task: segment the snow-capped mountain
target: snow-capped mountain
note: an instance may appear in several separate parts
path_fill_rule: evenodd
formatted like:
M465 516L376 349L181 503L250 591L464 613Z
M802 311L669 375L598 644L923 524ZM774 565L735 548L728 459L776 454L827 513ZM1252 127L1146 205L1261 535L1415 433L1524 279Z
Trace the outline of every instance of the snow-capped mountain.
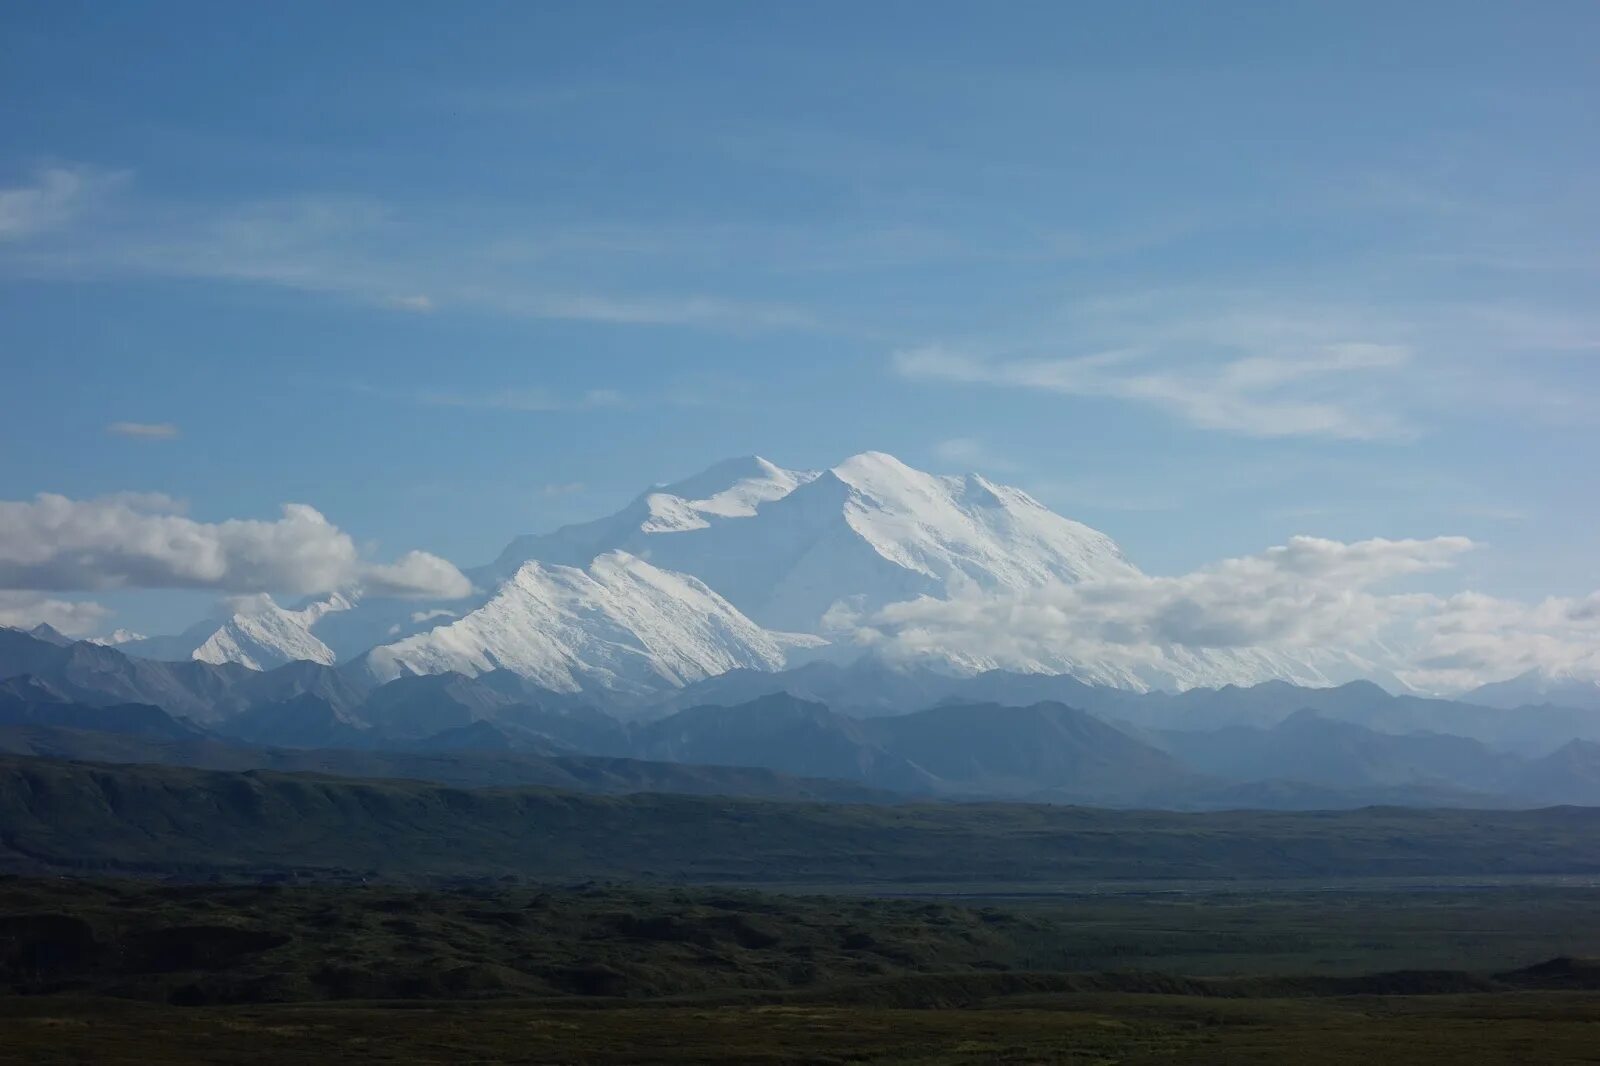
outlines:
M512 671L555 691L600 689L636 694L667 689L735 668L774 670L820 654L843 660L860 656L876 632L858 624L893 604L1015 594L1079 584L1144 580L1108 536L1054 513L1024 492L975 475L939 476L915 470L886 454L867 451L823 472L788 470L757 457L726 461L686 480L649 489L613 516L513 540L494 562L469 572L476 594L449 604L362 598L353 592L284 609L269 601L176 637L125 644L131 653L237 662L261 669L294 659L351 662L380 681L408 673ZM893 648L900 660L965 674L993 668L1074 675L1088 682L1139 689L1247 684L1273 678L1317 686L1385 675L1381 657L1319 651L1290 654L1250 649L1034 645L1021 653L917 634Z
M679 686L736 668L775 670L785 665L789 649L819 644L815 638L769 632L749 620L724 599L694 577L665 571L623 551L610 551L594 559L587 568L532 562L523 563L485 604L460 619L367 653L363 666L374 679L384 682L400 675L455 671L472 675L496 669L507 669L554 691L575 692L594 687L641 694Z
M325 615L351 609L351 602L336 593L327 599L309 604L298 610L283 609L268 597L263 597L248 610L235 613L190 654L194 660L216 664L235 662L257 670L265 670L291 661L307 660L330 665L337 660L336 653L312 633L312 629Z
M830 611L840 606L861 611L925 595L943 598L963 590L1004 591L1132 571L1115 544L1099 532L1055 514L1020 490L996 485L979 476L936 476L917 471L886 454L868 451L821 473L784 470L760 458L732 460L687 481L650 490L613 517L513 541L485 576L506 572L531 559L581 566L605 550L625 550L663 568L695 575L762 626L817 633Z
M224 616L205 619L177 635L146 637L131 635L121 641L110 638L100 640L138 657L162 660L192 659L214 663L233 662L263 670L301 660L329 664L352 659L376 644L401 638L456 618L463 608L457 602L448 607L395 599L365 599L353 590L301 602L295 607L281 607L269 596L258 596ZM482 602L481 598L467 602L470 607Z

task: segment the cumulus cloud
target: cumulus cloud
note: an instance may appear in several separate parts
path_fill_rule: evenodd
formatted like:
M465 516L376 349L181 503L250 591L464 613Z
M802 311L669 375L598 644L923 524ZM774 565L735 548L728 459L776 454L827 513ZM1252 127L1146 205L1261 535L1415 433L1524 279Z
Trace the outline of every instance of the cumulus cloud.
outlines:
M111 434L138 439L160 440L177 438L180 434L178 427L171 423L147 423L127 421L116 421L107 425L106 431Z
M111 612L101 604L85 601L74 601L47 597L34 593L0 590L0 625L22 628L31 628L45 622L68 636L84 635L98 629Z
M438 556L418 550L408 552L391 564L368 565L362 574L362 585L369 593L380 596L424 596L448 599L461 598L471 593L473 585L453 564Z
M1533 671L1600 679L1600 590L1583 597L1551 597L1531 605L1471 592L1459 593L1440 600L1420 621L1417 645L1402 676L1410 683L1424 689L1457 690Z
M470 592L470 583L452 564L426 553L414 551L387 565L362 560L352 538L307 504L285 504L278 520L232 519L217 523L198 522L180 513L175 501L160 495L124 495L82 500L42 493L31 501L0 501L0 588L16 590L76 590L126 588L199 588L241 593L278 592L309 594L362 585L377 595L453 598Z
M1456 692L1535 669L1600 676L1600 592L1581 598L1552 598L1531 606L1466 592L1448 596L1385 589L1399 579L1447 568L1474 543L1463 537L1347 542L1297 536L1286 544L1170 578L1130 572L1114 577L998 594L970 593L943 600L920 598L865 613L838 611L829 620L833 633L893 657L949 656L973 666L1037 670L1096 668L1100 679L1121 683L1217 674L1236 667L1240 677L1257 676L1263 664L1343 662L1391 674L1424 691Z

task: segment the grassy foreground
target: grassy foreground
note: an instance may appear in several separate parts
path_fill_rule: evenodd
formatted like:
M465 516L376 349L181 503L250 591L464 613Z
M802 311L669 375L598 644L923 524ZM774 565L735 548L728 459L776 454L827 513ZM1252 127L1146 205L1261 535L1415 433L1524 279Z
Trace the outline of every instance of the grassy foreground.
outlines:
M191 1009L47 998L0 1002L0 1062L42 1064L325 1062L455 1063L843 1063L859 1064L1116 1063L1343 1064L1353 1063L1576 1063L1597 1061L1600 995L1520 992L1498 995L1302 1000L1203 1000L1161 995L1086 995L1019 1004L1002 1002L966 1010L916 1010L814 1006L623 1008L584 1011L540 1006L438 1004L419 1009L350 1005Z
M446 888L154 884L122 881L0 879L0 1062L72 1063L325 1061L595 1063L750 1063L1559 1062L1600 1062L1600 965L1576 959L1530 966L1556 955L1600 954L1600 888L1524 887L1448 892L1299 892L1052 897L988 904L609 885L477 885Z

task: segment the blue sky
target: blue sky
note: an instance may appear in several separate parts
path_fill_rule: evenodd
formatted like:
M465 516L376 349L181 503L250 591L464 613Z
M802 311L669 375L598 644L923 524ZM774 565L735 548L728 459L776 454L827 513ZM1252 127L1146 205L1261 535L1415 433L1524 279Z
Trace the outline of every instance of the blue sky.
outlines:
M1600 374L1597 7L1589 2L1435 4L273 4L8 4L0 145L0 343L10 404L0 426L0 500L153 491L184 501L196 520L273 519L286 501L311 504L378 558L421 548L467 565L490 559L511 536L611 511L643 487L742 453L809 468L877 448L928 470L981 470L1113 535L1147 571L1173 575L1307 533L1338 539L1464 535L1482 544L1439 582L1527 601L1596 587ZM96 592L121 625L170 630L211 593Z

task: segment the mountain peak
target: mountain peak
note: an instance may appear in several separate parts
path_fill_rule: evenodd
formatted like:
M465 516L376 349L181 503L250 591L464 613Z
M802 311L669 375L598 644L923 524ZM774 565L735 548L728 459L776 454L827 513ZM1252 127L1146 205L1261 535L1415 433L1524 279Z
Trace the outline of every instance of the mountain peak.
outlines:
M849 457L832 468L834 472L848 482L855 476L867 476L889 474L900 476L928 476L906 464L893 455L882 451L868 450Z
M26 632L35 638L59 646L66 646L73 643L72 639L67 637L50 624L41 622Z
M692 513L717 517L747 517L754 514L761 503L780 498L816 476L815 472L787 470L761 457L752 455L725 460L687 479L657 487L644 495L647 500L656 500L663 496L676 498L682 508Z

